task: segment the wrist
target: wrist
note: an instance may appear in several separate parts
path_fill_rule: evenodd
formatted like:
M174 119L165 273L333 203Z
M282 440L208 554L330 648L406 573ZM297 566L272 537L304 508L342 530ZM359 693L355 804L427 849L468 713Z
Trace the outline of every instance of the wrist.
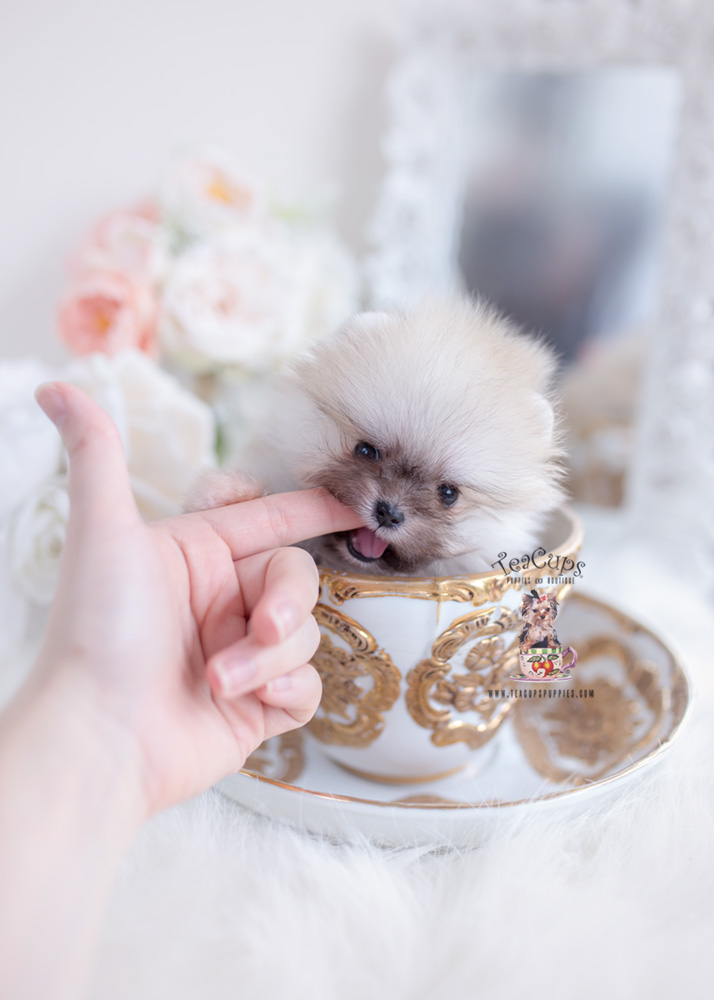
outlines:
M105 904L117 869L144 815L129 746L121 752L119 741L104 741L78 682L58 665L50 674L38 669L0 718L0 884L4 887L0 901L0 938L8 960L0 972L0 994L75 998L96 943ZM43 943L41 963L37 961L37 940Z
M82 674L67 664L54 664L49 671L39 665L3 715L0 725L0 769L4 769L6 778L25 784L23 800L42 802L57 822L67 827L67 833L81 840L86 829L92 837L103 829L122 853L148 814L142 792L137 747L101 707Z

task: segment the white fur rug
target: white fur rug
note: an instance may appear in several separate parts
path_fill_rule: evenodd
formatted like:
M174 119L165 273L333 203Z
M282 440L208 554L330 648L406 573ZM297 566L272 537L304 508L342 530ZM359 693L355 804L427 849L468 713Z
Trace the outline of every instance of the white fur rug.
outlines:
M620 526L599 516L586 520L588 573L583 588L646 621L679 650L696 688L697 707L689 728L655 769L646 771L615 800L571 819L504 818L503 827L478 849L441 854L419 847L384 851L365 842L342 846L298 833L278 823L254 816L212 792L156 818L140 835L121 872L106 924L91 991L92 1000L204 1000L282 998L320 1000L378 998L540 998L544 999L711 997L708 947L714 933L714 670L712 659L713 618L694 590L676 589L669 574L643 551L624 546Z

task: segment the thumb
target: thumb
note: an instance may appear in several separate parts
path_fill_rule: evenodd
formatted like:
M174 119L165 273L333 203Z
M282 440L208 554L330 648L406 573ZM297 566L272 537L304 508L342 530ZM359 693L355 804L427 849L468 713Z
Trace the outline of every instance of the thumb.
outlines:
M135 521L139 516L131 490L123 447L117 427L106 412L85 394L75 387L65 383L43 383L36 391L35 398L41 408L58 429L68 454L69 464L69 492L72 515L86 528L96 523L106 529L107 523L124 520Z

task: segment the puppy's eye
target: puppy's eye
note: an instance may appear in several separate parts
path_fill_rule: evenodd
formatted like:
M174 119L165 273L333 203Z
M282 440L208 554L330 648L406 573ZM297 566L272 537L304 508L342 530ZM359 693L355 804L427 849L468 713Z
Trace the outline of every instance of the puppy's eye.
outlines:
M357 444L354 450L354 453L357 457L364 458L371 461L375 461L379 459L379 452L377 448L366 442L362 441Z
M459 497L459 490L454 486L443 483L438 488L438 492L442 503L448 507L453 506Z

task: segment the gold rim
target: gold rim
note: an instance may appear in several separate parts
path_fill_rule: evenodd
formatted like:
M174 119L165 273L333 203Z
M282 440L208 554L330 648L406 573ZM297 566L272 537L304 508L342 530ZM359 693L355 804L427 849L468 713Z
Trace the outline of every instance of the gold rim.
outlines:
M376 774L372 772L364 771L353 767L333 758L330 758L334 763L357 776L375 782L390 785L402 785L422 783L439 780L453 775L464 769L467 765L468 761L448 770L424 776L396 777Z
M632 630L642 631L653 638L666 652L671 660L675 677L683 685L686 697L683 711L668 734L660 739L657 746L639 760L608 776L574 788L563 789L536 797L507 801L491 800L478 802L422 803L376 800L318 792L243 769L239 773L270 785L316 798L342 802L362 804L384 808L439 810L469 809L480 810L510 808L528 804L532 805L561 798L578 796L594 788L604 787L645 766L671 746L688 720L692 710L692 691L688 676L681 663L664 641L639 621L603 601L581 594L573 594L570 600L594 606L616 616Z

